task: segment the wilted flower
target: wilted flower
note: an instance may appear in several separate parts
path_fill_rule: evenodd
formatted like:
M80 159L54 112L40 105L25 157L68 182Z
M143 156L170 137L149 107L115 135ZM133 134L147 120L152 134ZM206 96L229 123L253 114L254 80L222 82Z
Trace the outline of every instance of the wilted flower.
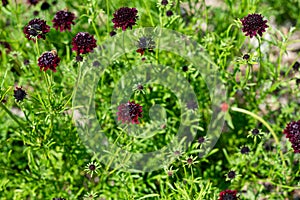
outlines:
M14 95L13 95L17 101L21 101L25 98L27 94L26 94L25 90L22 89L22 87L16 87L16 89L14 91Z
M244 154L249 154L250 152L250 151L249 147L245 146L243 146L240 150L241 153Z
M41 10L48 10L50 8L50 4L47 2L43 2L41 6Z
M123 122L121 123L126 123L139 124L138 118L141 117L142 117L142 106L141 106L133 101L132 102L128 101L128 103L124 103L119 106L118 105L118 110L117 114L118 116L118 120L120 120Z
M114 28L122 28L123 32L124 31L128 28L132 29L132 26L135 25L136 25L136 21L138 17L137 14L138 12L136 8L134 8L122 7L115 11L114 15L113 13L114 19L113 17L112 21L114 24Z
M244 54L243 57L244 60L248 60L250 57L250 55L248 54Z
M161 1L161 5L167 6L166 5L168 4L168 0L163 0Z
M78 32L74 38L73 37L72 43L73 47L72 50L77 52L77 54L85 54L91 52L96 46L97 48L96 41L93 35L92 35L87 32Z
M47 33L50 31L50 26L47 25L45 21L37 18L32 20L24 27L23 31L27 39L32 40L35 42L36 38L41 38L45 39L46 38L45 35Z
M173 12L171 10L167 10L169 11L166 11L166 15L169 17L173 15Z
M75 19L75 15L71 12L66 11L62 10L56 13L53 20L52 20L54 28L57 30L60 29L61 32L67 30L71 31L71 25L73 25L76 23L73 20Z
M235 195L237 195L237 191L235 190L225 190L221 192L220 191L219 198L218 200L237 200L240 198Z
M293 121L287 124L287 125L283 132L292 144L292 148L294 149L294 153L300 153L300 120L296 121Z
M60 59L57 55L56 51L53 50L53 51L46 52L41 55L38 60L38 66L39 66L41 70L45 71L49 69L53 71L54 72L56 72L56 68L58 65L60 61Z
M251 39L254 35L255 37L258 33L261 37L264 31L265 33L265 29L269 26L265 23L267 23L267 20L263 20L263 17L260 15L262 14L249 14L249 15L245 17L242 19L241 20L243 26L242 31L246 33L245 35L250 37Z
M144 54L147 49L148 51L149 52L154 53L153 48L155 48L155 43L152 39L151 37L141 37L139 40L137 45L138 49L135 51L141 54L142 55Z

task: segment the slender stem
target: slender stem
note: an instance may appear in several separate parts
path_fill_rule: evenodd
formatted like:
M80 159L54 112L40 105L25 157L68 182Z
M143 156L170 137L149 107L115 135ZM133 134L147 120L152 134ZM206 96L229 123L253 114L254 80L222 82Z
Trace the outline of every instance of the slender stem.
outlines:
M149 7L147 3L149 1L143 1L144 3L148 14L151 22L151 25L154 26L154 22L151 14L151 9L150 11Z
M107 32L109 35L109 29L110 31L109 25L110 23L109 18L110 14L109 9L109 2L110 1L106 0L106 12L108 13L106 13L108 17L107 18L107 24L106 22L107 28Z
M269 130L273 137L277 146L279 146L280 145L279 140L274 131L271 127L264 119L257 115L247 110L240 108L232 107L231 110L242 113L249 115L259 121ZM279 149L280 156L282 161L283 166L286 167L286 163L285 165L283 154L281 150Z
M98 31L94 22L93 20L92 25L97 37L97 41L101 40L100 39L100 37Z
M259 37L257 35L257 38L259 46L258 48L259 52L259 62L260 66L259 67L258 78L258 82L260 82L260 80L262 77L263 71L264 71L262 62L262 58L261 45L261 41Z
M8 110L8 108L2 103L0 103L0 105L7 114L16 122L23 131L27 132L26 128L24 126L24 124L23 124L12 114L10 110Z

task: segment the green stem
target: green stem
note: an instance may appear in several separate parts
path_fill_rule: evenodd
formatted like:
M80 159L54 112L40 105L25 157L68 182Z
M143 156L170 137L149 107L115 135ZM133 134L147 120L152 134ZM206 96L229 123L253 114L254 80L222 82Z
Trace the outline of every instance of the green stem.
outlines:
M100 37L98 31L94 22L93 20L92 25L97 37L97 41L101 40L100 39Z
M24 126L24 124L23 124L12 114L10 110L8 110L6 106L2 103L0 103L0 105L7 114L16 122L23 131L27 132L26 128Z
M109 35L110 30L109 32L110 29L109 26L110 22L109 18L110 14L109 9L109 2L110 1L106 0L106 7L107 17L108 15L107 20L107 24L106 22L107 28L107 32Z
M279 140L274 131L271 127L264 119L257 115L247 110L240 108L232 107L231 110L242 113L249 115L259 121L269 130L273 137L277 146L279 146L280 145ZM285 168L286 167L286 163L285 165L283 154L281 150L279 150L280 155L282 162L282 164Z
M262 58L261 45L261 41L259 37L257 35L257 38L259 46L258 48L259 52L259 62L260 66L259 67L258 77L258 81L259 83L262 77L263 73L264 69L263 71Z
M149 1L143 1L144 3L148 14L151 22L151 25L154 26L154 22L151 14L151 9L150 11L149 7L147 3Z

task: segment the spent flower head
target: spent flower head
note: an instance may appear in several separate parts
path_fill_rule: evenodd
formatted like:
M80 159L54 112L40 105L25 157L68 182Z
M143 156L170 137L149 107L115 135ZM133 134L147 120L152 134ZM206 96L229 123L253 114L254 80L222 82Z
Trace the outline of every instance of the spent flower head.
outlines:
M54 72L56 72L56 68L59 64L60 62L60 58L58 56L56 51L55 50L51 50L53 51L46 52L41 55L38 59L38 66L41 68L39 69L45 71L49 69L53 71Z
M83 199L86 200L92 200L96 198L98 196L96 192L90 191L92 192L88 192L88 193L84 195Z
M36 19L31 20L23 29L25 36L28 40L36 41L36 39L41 39L39 38L45 39L46 37L46 32L47 34L50 30L50 26L47 25L45 20L42 20L38 18L34 18Z
M74 19L75 21L75 17L74 13L63 10L61 10L56 13L53 20L52 20L54 28L57 30L58 30L59 28L60 32L68 30L69 31L71 31L71 25L73 25L75 24Z
M241 20L243 27L242 26L242 31L246 33L245 34L246 36L250 36L251 39L253 36L257 36L257 34L260 36L262 36L263 32L265 32L265 29L269 26L265 23L267 23L267 20L263 20L263 16L260 14L259 14L253 13L255 14L250 14L245 17L242 19Z
M120 7L122 8L120 8L114 12L112 21L114 24L114 28L122 28L123 32L124 31L128 28L132 29L132 26L135 25L136 25L136 21L138 17L137 14L138 12L136 8Z
M286 138L288 138L292 145L292 147L294 151L294 153L300 153L300 120L296 121L292 121L286 125L286 127L283 132L286 136Z

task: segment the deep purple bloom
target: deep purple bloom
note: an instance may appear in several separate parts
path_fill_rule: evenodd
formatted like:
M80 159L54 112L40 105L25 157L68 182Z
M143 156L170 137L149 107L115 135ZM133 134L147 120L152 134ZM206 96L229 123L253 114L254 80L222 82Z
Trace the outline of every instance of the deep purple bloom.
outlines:
M45 39L46 38L45 35L47 33L50 31L50 27L46 24L46 21L37 18L32 20L24 27L23 31L27 39L28 38L30 40L36 41L36 38L41 38Z
M97 47L96 42L93 35L92 35L87 32L80 32L76 34L76 35L72 40L72 44L73 46L72 50L77 52L77 54L86 54L90 52L96 47Z
M199 144L203 144L205 142L205 138L202 136L198 138L198 142Z
M120 120L123 122L121 123L126 123L139 124L138 118L141 117L142 117L142 106L141 106L133 101L132 102L128 101L128 103L124 103L119 106L118 105L118 110L117 114L118 116L118 120Z
M240 151L242 154L249 154L250 150L249 147L245 146L243 146Z
M166 11L166 15L169 17L173 15L173 12L171 10L167 10L169 11Z
M257 35L258 33L261 37L264 31L265 33L265 29L269 26L265 23L267 23L267 20L263 20L263 18L261 14L249 14L249 15L245 17L242 19L241 20L243 26L242 31L246 33L245 35L248 36L250 36L250 38Z
M22 87L16 87L16 89L14 91L14 95L13 95L17 101L21 101L25 98L27 94L26 94L25 90L22 89Z
M60 59L57 55L56 51L51 51L44 53L39 57L38 62L38 66L39 66L41 70L45 71L49 69L53 71L54 72L56 72L56 68L58 65L60 61Z
M248 54L244 54L243 57L244 60L248 60L250 57L250 55Z
M237 191L235 190L225 190L221 192L220 191L219 198L218 200L237 200L240 198L235 195L237 195Z
M56 13L53 20L52 20L54 28L57 30L60 29L61 32L67 30L71 31L71 25L73 25L76 23L73 20L75 19L75 15L72 13L67 11L61 10Z
M8 5L8 1L6 0L2 0L2 6L5 7Z
M27 1L30 5L34 5L38 4L39 0L27 0Z
M250 132L254 135L259 135L260 133L260 131L256 128L255 128Z
M46 2L43 2L41 6L41 10L48 10L50 8L50 4Z
M123 32L124 31L128 28L132 29L132 26L135 25L136 25L136 21L138 17L137 14L138 12L136 8L134 8L122 7L115 11L114 15L113 13L114 19L113 17L112 21L114 24L114 28L122 28Z
M227 173L227 177L230 179L234 179L236 176L236 175L235 171L232 170Z
M110 36L112 37L117 34L114 30L110 32Z
M161 5L167 6L166 5L168 4L168 0L163 0L161 1Z
M292 144L292 148L294 149L294 153L300 153L300 120L296 121L293 121L287 124L287 125L283 132Z
M186 65L182 67L182 71L185 72L189 71L188 70L188 65L187 67Z

